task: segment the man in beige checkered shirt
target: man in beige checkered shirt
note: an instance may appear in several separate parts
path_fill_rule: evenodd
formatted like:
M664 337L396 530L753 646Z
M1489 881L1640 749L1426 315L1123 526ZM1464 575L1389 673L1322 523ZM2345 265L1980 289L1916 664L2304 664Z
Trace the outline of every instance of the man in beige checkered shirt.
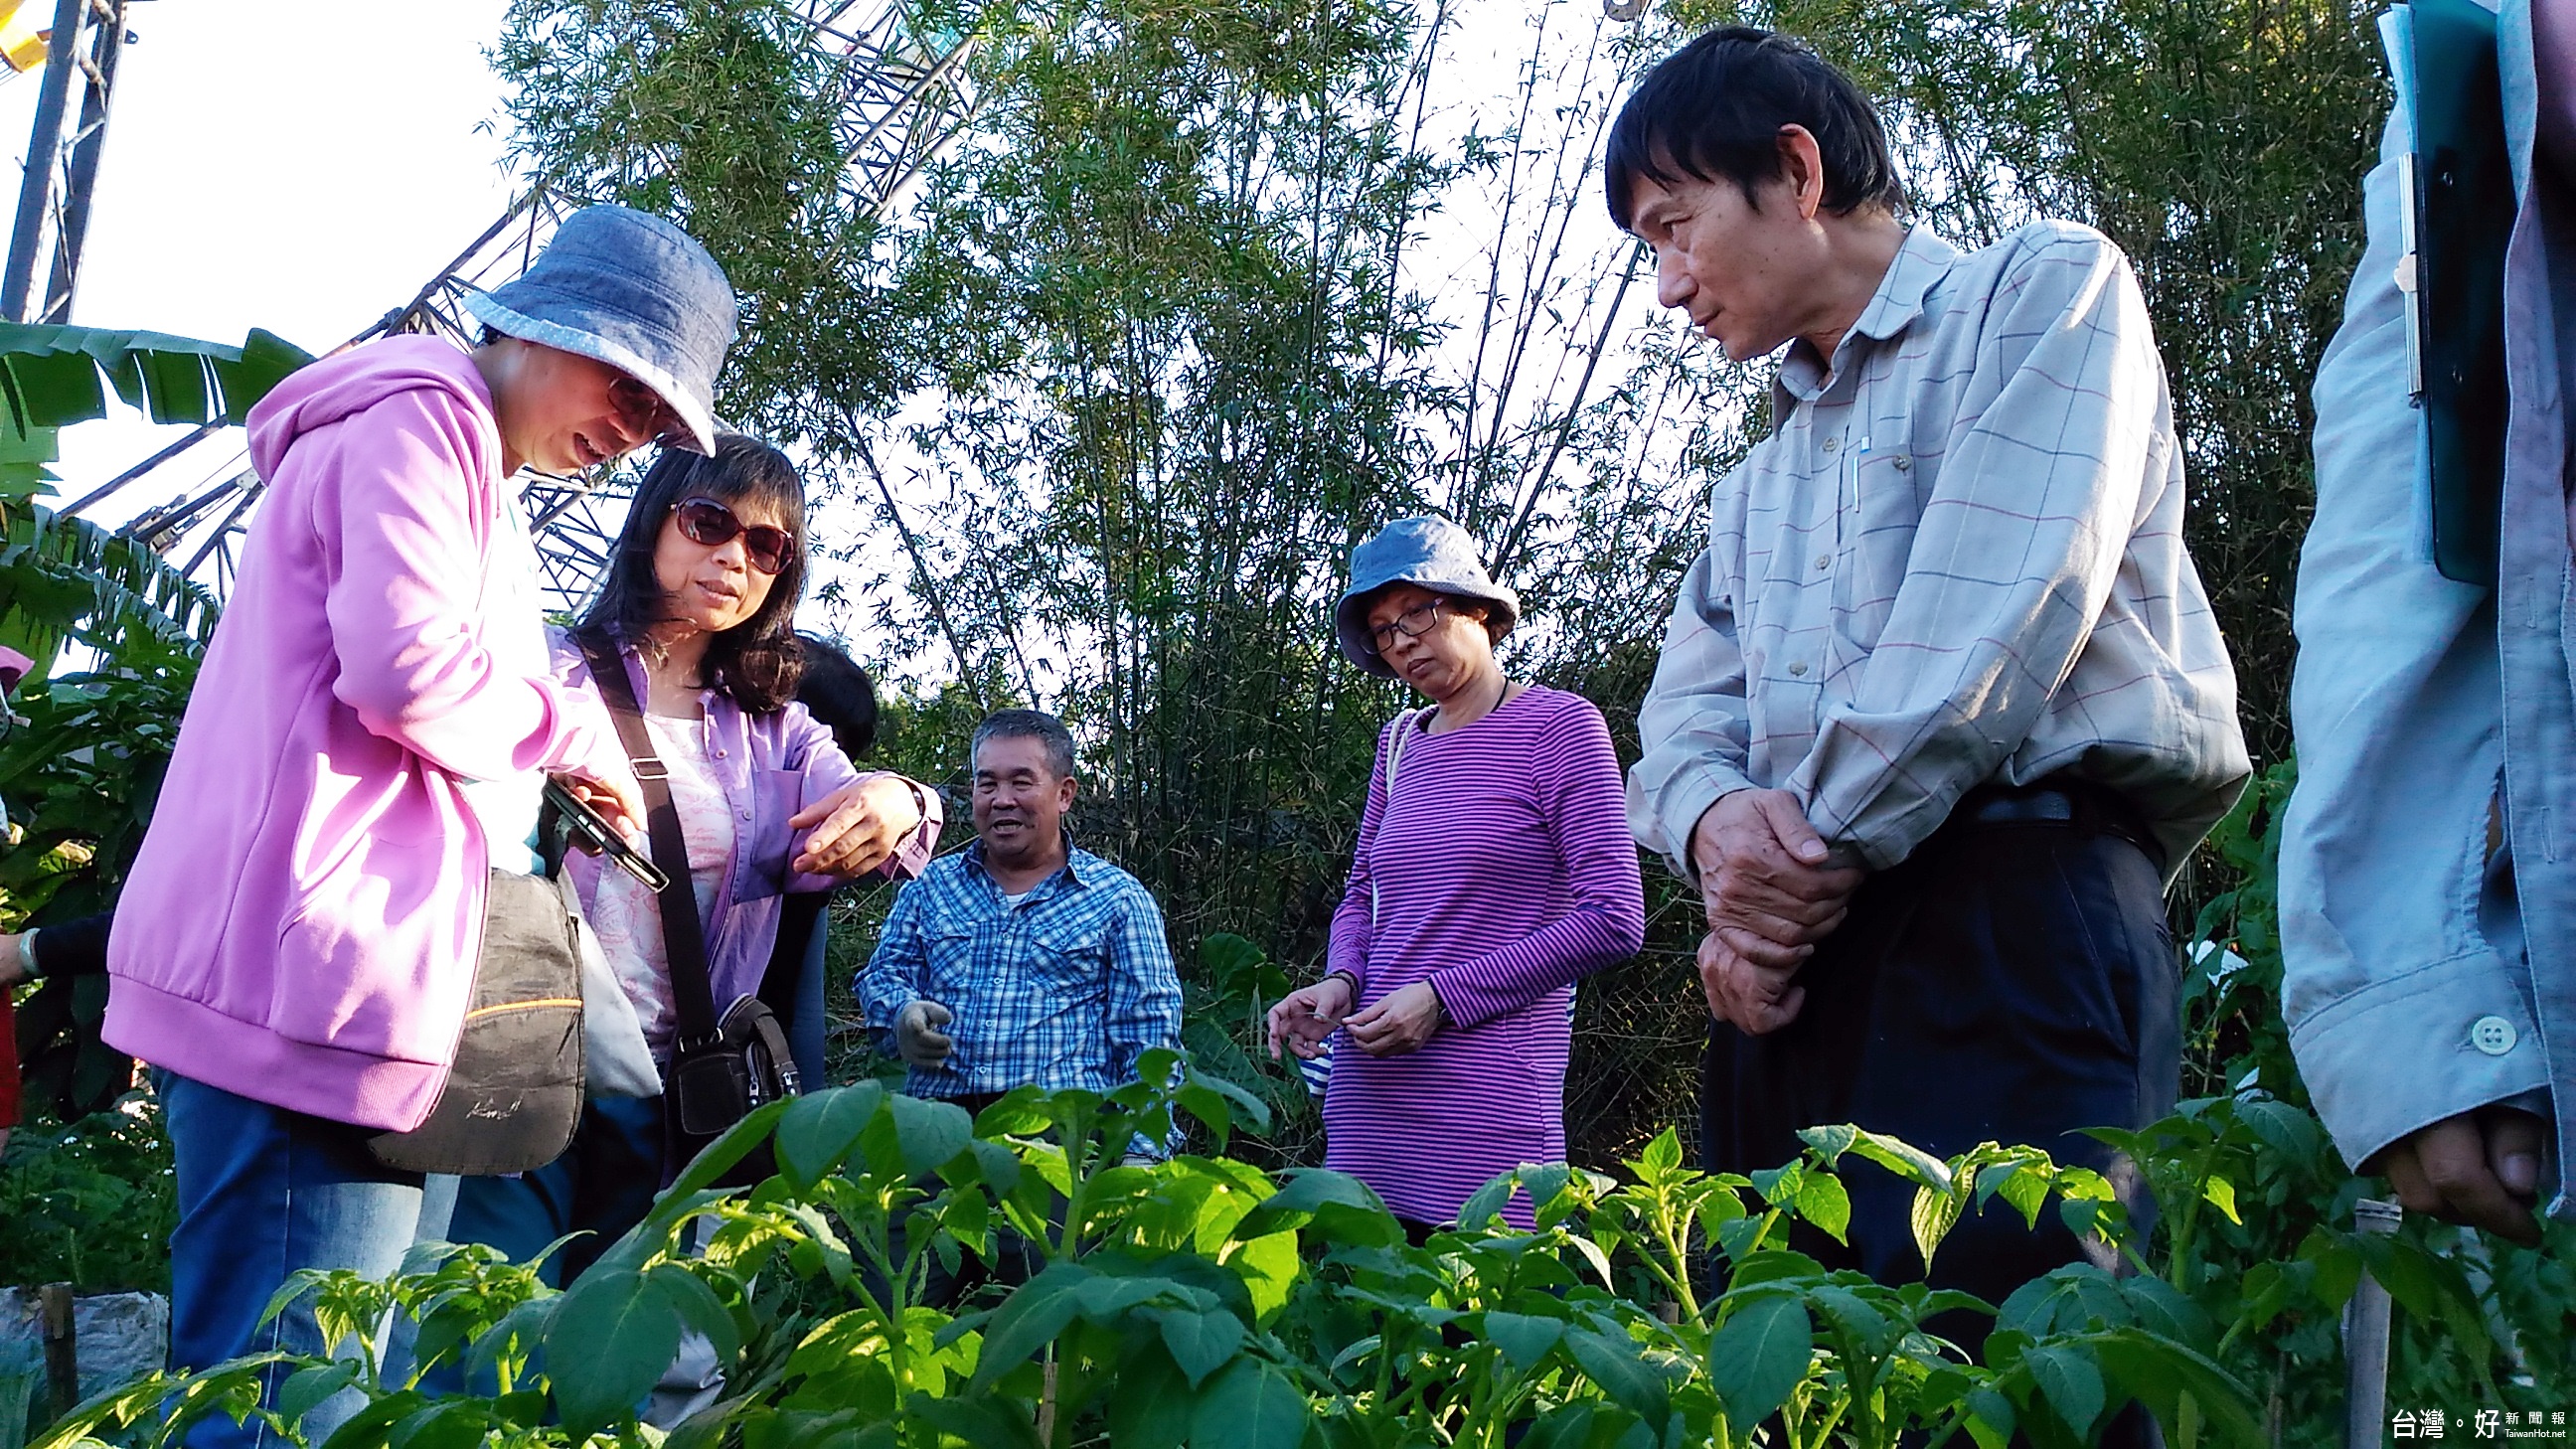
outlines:
M1643 755L1628 779L1634 833L1702 888L1709 925L1698 962L1713 1020L1703 1088L1704 1152L1719 1171L1774 1167L1798 1154L1797 1128L1851 1120L1947 1156L1987 1140L2040 1145L2063 1160L2115 1166L2079 1128L2139 1126L2169 1109L2177 1079L2176 960L2160 898L2165 879L2236 797L2248 772L2228 656L2183 543L2184 477L2163 370L2135 276L2109 240L2078 224L2035 222L1970 255L1902 219L1905 199L1875 113L1849 80L1792 39L1735 26L1700 36L1641 81L1614 128L1606 171L1613 217L1657 252L1661 298L1740 363L1781 350L1769 436L1712 490L1709 544L1686 576L1640 720ZM1999 1299L2080 1250L2052 1216L2036 1234L2002 1208L1964 1223L1942 1247L1934 1280ZM1818 1246L1886 1281L1922 1276L1907 1221L1911 1190L1873 1170L1854 1173L1851 1247Z

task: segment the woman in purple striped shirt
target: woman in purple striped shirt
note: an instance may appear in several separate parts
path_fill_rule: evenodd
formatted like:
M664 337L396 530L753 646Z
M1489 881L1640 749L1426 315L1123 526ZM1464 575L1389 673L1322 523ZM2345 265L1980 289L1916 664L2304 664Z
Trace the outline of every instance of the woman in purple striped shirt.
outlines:
M1489 580L1468 534L1439 517L1397 520L1353 552L1353 578L1335 613L1341 647L1364 671L1402 679L1431 703L1400 715L1381 735L1348 888L1333 921L1325 978L1282 999L1267 1018L1272 1050L1312 1058L1340 1030L1325 1106L1327 1166L1361 1177L1416 1231L1452 1222L1465 1198L1501 1171L1564 1158L1563 1096L1575 980L1633 955L1644 937L1640 861L1624 822L1621 775L1600 711L1581 696L1506 679L1493 648L1518 619L1517 595ZM1527 1227L1531 1205L1516 1197L1505 1215Z

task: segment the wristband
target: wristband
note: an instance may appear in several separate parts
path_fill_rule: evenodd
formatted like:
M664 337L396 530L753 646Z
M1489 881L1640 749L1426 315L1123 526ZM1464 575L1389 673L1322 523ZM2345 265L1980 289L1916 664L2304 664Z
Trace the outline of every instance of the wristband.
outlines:
M1336 977L1342 978L1349 983L1354 1004L1356 1004L1363 991L1362 983L1356 974L1345 968L1337 968L1328 972L1319 982L1328 981Z
M20 968L26 981L40 980L44 974L36 950L36 941L40 928L31 928L20 935L17 948Z

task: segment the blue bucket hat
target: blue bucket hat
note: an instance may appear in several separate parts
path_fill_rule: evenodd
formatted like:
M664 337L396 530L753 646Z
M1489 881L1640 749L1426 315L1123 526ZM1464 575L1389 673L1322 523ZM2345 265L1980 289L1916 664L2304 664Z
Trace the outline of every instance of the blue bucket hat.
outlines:
M688 435L682 444L703 456L714 454L714 384L726 351L738 334L738 309L731 285L713 257L681 228L665 219L617 205L593 205L566 217L543 252L519 279L463 300L465 311L501 334L586 356L620 369L653 391L680 420Z
M1409 583L1433 592L1488 605L1490 632L1498 640L1517 623L1521 608L1515 591L1493 583L1481 563L1475 540L1456 524L1438 516L1420 516L1393 521L1353 549L1350 582L1337 605L1334 618L1337 637L1345 654L1362 670L1383 677L1395 677L1395 670L1372 648L1366 616L1370 597L1390 584Z

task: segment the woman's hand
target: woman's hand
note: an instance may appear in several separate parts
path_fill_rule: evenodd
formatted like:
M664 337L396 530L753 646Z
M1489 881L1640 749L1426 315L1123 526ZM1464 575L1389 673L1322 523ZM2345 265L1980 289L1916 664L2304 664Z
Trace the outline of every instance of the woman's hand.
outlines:
M1342 1022L1356 1044L1371 1055L1382 1057L1400 1055L1419 1049L1445 1021L1445 1012L1436 993L1427 981L1412 983Z
M619 765L613 778L601 778L589 773L565 772L557 777L568 791L600 814L608 825L640 849L644 849L648 834L648 818L640 789L629 768Z
M924 815L916 787L905 778L888 772L855 781L801 811L788 822L792 831L813 827L791 867L799 873L854 879L882 867L921 825Z
M1283 1047L1304 1060L1321 1056L1325 1040L1339 1027L1353 1000L1350 977L1336 974L1289 994L1272 1007L1267 1017L1270 1051L1275 1061L1281 1058Z

